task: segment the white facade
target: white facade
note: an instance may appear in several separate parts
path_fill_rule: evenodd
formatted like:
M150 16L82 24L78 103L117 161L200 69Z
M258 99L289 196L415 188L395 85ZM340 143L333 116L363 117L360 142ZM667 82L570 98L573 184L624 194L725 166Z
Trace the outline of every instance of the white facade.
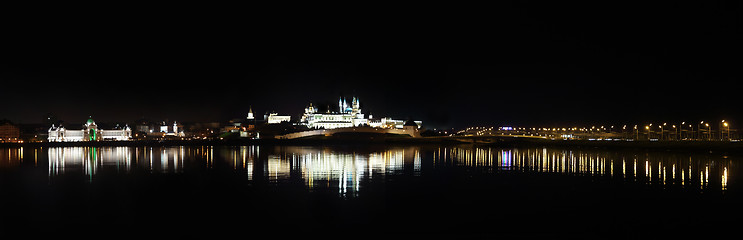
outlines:
M380 118L382 119L374 120L370 120L369 122L369 126L373 127L384 128L390 128L403 129L404 125L406 121L402 120L398 120L389 118ZM414 121L418 127L419 128L421 128L422 122L423 121Z
M62 126L57 127L52 125L48 131L48 142L68 142L91 141L107 140L122 141L131 140L131 130L127 125L124 129L108 130L99 129L93 120L89 119L82 129L78 130L69 130Z
M252 110L252 106L251 105L249 111L247 115L247 120L254 120L254 115Z
M305 112L301 120L302 123L313 129L329 129L353 127L358 127L364 125L376 128L399 129L403 129L404 125L406 121L402 120L397 120L389 118L373 119L369 118L365 118L365 114L361 112L360 104L358 99L354 97L350 106L348 105L345 99L341 98L339 99L338 112L318 113L316 108L311 103L305 110ZM420 121L414 121L418 126L419 129L423 123Z
M305 113L302 117L301 122L305 124L310 128L319 129L330 129L352 127L357 127L361 125L368 125L368 119L364 118L364 114L361 112L359 100L354 97L351 105L348 105L345 99L339 99L339 112L317 113L317 109L311 104L305 109Z
M183 129L179 129L179 128L176 121L173 122L173 125L169 126L163 121L158 132L155 132L151 131L147 134L148 136L159 137L171 136L180 137L184 137L185 135Z
M268 115L266 120L268 124L277 124L283 122L290 122L291 118L291 116L287 116L279 115L276 113L272 113Z

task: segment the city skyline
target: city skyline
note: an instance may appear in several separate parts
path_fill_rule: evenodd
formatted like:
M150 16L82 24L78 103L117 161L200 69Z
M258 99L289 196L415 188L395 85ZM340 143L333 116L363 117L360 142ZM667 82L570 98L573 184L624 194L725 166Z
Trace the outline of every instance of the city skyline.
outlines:
M82 25L75 18L64 24L26 22L15 36L0 64L0 77L4 83L0 117L21 123L40 122L48 112L68 121L93 115L100 122L131 122L143 117L151 119L175 119L188 122L224 121L245 116L251 105L256 116L271 111L299 117L306 103L334 105L338 96L356 96L364 100L363 107L367 113L422 120L429 128L462 128L472 126L601 124L682 120L743 119L734 85L741 78L738 72L741 34L735 5L646 3L642 5L590 5L549 3L545 5L503 4L486 9L398 12L382 18L373 14L357 13L324 18L299 14L257 25L247 21L204 20L201 26L187 20L168 25L167 31L161 31L162 18L146 18L133 21L122 21L105 17L99 22Z
M450 235L485 238L676 238L730 236L743 201L743 104L739 88L743 63L742 1L728 2L708 1L574 1L402 2L277 2L180 2L163 3L107 2L20 5L26 2L5 4L0 47L0 181L1 229L13 229L7 234L113 236L230 236L240 233L286 237L368 236L422 238Z

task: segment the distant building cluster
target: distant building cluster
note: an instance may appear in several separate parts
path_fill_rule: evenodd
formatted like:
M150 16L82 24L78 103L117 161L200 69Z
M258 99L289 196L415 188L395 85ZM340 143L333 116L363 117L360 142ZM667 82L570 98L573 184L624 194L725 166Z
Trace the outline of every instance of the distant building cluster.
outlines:
M324 129L347 128L352 127L367 126L375 128L393 128L402 129L406 121L402 120L397 120L389 118L382 118L376 119L369 115L367 119L361 111L359 98L353 97L350 106L347 102L345 98L340 98L338 104L338 112L331 112L329 108L326 113L319 113L316 107L311 103L305 109L305 111L301 118L300 123L305 125L309 128L314 129ZM422 123L421 121L414 121L420 129Z
M348 128L360 132L376 132L420 136L418 131L421 127L422 121L410 121L388 118L374 118L370 115L362 114L360 100L354 96L350 102L341 96L338 101L337 111L328 110L321 112L311 102L299 119L295 120L289 115L284 115L274 112L266 112L262 120L256 119L251 105L246 117L233 119L223 123L217 122L183 123L175 121L150 121L146 119L139 119L131 125L127 124L98 124L90 116L84 124L66 124L57 120L50 114L45 118L46 128L29 125L25 127L30 134L26 134L29 141L68 142L103 141L163 140L168 139L188 140L193 139L213 139L246 138L256 139L261 137L280 138L290 133L309 132L315 130L333 130L332 133L343 132ZM20 142L24 131L15 124L6 121L0 123L0 142Z

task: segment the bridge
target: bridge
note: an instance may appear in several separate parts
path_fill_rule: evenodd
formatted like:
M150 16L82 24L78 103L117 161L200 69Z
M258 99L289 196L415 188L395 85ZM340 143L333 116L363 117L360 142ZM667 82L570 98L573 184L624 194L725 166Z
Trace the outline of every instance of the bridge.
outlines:
M334 128L336 129L322 129L305 131L274 136L278 139L292 139L313 136L331 136L337 133L366 133L389 134L394 134L407 135L413 137L420 137L420 133L418 127L406 126L402 129L388 129L384 128L362 127Z

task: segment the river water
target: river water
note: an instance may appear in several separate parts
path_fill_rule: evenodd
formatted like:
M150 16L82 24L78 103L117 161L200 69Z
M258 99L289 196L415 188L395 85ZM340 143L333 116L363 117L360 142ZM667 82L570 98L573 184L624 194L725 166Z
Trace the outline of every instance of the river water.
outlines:
M0 149L0 231L54 234L60 236L102 232L111 236L146 233L170 236L214 235L325 236L355 236L439 235L444 234L519 237L622 238L646 238L726 235L740 224L742 157L723 153L553 148L511 148L427 145L422 146L217 146L135 147L52 147Z

